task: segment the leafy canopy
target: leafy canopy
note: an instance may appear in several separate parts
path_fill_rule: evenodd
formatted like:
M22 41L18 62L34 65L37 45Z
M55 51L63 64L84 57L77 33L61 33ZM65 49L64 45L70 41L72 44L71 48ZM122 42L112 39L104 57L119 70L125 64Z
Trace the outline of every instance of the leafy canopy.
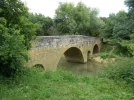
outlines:
M89 8L84 4L81 2L79 2L75 7L74 4L70 3L60 3L59 7L57 8L55 14L56 12L56 15L54 19L56 24L57 28L61 34L72 34L89 35L96 36L101 32L99 32L101 27L100 27L103 23L103 21L102 21L97 17L98 13L97 9L93 9Z
M27 61L28 60L27 49L31 48L30 47L30 41L35 32L35 25L31 22L29 21L28 16L28 10L24 3L19 0L0 0L0 74L4 75L5 76L9 76L13 75L17 72L21 70L21 69L24 65L25 61Z

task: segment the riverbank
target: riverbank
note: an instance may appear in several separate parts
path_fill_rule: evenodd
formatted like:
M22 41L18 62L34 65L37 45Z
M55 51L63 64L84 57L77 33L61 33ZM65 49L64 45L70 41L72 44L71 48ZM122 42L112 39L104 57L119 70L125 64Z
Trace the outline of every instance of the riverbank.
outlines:
M5 78L1 76L0 77L0 99L3 100L46 100L44 99L51 100L133 100L134 98L134 86L133 82L132 82L134 78L133 75L134 70L133 66L134 64L133 59L123 58L124 59L114 64L109 64L109 67L105 67L98 70L96 73L88 75L77 75L72 73L72 72L60 70L61 69L54 71L45 71L41 69L35 68L28 69L28 68L24 69L22 72L17 74L16 77L12 78ZM126 63L123 61L126 61L130 63Z

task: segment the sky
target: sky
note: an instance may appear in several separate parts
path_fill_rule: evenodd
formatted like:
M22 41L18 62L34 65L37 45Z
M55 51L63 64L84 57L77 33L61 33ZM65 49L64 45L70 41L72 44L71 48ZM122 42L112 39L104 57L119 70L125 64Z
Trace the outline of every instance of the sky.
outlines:
M75 4L76 4L81 1L82 2L88 7L95 8L99 9L99 16L104 17L108 17L110 13L116 13L121 10L123 10L127 11L127 7L124 4L124 0L20 0L26 3L27 7L28 7L30 12L36 13L40 13L46 16L48 16L52 18L53 18L55 14L55 10L58 8L59 2L71 2Z

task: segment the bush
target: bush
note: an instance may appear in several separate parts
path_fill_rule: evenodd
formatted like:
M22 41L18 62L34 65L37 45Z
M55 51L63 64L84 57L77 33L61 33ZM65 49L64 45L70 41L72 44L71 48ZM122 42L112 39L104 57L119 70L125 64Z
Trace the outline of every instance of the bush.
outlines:
M19 70L23 67L25 60L28 60L28 58L25 45L24 46L24 41L23 36L19 35L19 31L16 31L16 30L12 28L13 29L9 29L5 28L1 23L0 26L0 74L1 74L8 77L14 74L19 71L21 71Z
M121 60L114 63L112 63L107 66L101 70L99 72L99 76L104 77L106 77L117 81L117 80L121 81L119 80L125 80L127 83L134 84L134 58L123 58L123 56Z
M133 41L122 41L121 43L120 41L120 46L123 51L124 49L124 54L126 54L130 56L134 56L134 45Z

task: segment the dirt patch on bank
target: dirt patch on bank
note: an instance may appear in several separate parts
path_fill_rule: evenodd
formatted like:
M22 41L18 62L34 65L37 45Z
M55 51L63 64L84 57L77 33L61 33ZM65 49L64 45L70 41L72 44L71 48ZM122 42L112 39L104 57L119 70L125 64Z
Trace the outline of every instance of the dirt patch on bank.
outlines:
M108 58L104 59L100 57L96 56L97 57L93 57L92 59L97 62L100 63L106 64L110 62L115 62L117 60L114 58Z

